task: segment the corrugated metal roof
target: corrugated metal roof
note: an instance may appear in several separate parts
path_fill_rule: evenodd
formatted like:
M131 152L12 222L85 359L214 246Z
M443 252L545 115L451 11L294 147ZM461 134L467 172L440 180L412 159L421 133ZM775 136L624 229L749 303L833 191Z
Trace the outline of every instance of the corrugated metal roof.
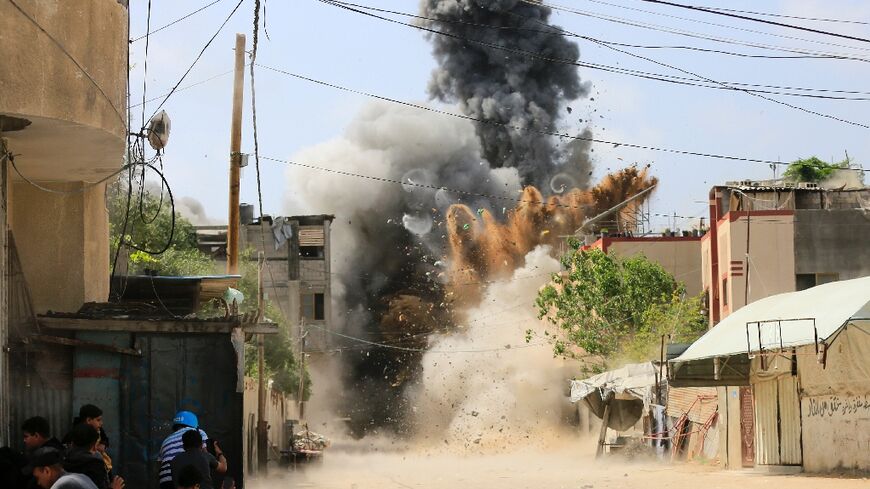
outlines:
M719 323L694 343L681 355L670 362L678 363L717 357L724 357L747 352L748 347L753 351L759 351L759 343L766 349L814 344L816 331L821 342L834 334L851 318L870 318L870 276L855 279L829 283L802 291L775 295L754 302L737 310ZM747 340L747 323L763 321L760 332L752 325Z
M714 387L689 387L685 388L668 388L667 415L673 417L678 418L686 414L690 421L701 424L706 423L718 408L718 402L717 389Z

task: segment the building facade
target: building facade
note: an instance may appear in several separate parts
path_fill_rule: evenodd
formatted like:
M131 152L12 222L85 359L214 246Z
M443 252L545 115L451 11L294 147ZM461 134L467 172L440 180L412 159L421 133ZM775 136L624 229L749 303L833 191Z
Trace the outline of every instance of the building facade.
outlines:
M4 69L0 70L0 136L3 140L2 163L2 261L4 282L0 326L0 379L0 445L19 441L10 439L25 413L59 413L53 421L56 433L66 428L72 416L70 383L74 373L72 353L69 347L26 344L33 331L34 315L51 310L77 310L84 301L104 301L108 295L109 231L104 184L91 184L118 170L122 166L127 134L126 88L127 84L128 12L125 0L84 0L73 2L20 0L0 4L0 54ZM26 379L15 383L14 396L9 378Z
M710 192L710 230L701 240L702 270L702 286L708 301L711 327L746 305L773 295L803 290L830 282L870 276L870 220L866 204L870 201L870 190L862 185L843 185L837 188L824 188L814 184L763 183L746 181L715 187ZM801 426L801 408L796 374L789 376L775 376L755 358L751 364L751 373L748 384L741 386L724 386L719 388L720 437L720 457L727 468L782 465L801 466L814 469L813 462L806 464L800 454L800 437L784 436L780 426ZM769 438L774 431L779 438L773 444ZM762 406L778 406L772 412Z

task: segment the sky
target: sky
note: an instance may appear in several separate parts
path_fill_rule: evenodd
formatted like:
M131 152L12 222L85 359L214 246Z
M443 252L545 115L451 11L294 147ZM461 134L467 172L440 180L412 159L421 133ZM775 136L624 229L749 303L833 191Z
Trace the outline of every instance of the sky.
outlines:
M643 145L788 162L813 155L826 160L842 160L847 152L853 162L869 168L870 146L867 129L796 110L746 93L677 85L578 67L580 78L592 84L591 98L569 102L563 129L577 131L588 126L595 137ZM422 31L365 17L313 0L264 0L266 33L261 28L257 63L359 90L408 101L428 103L427 86L434 64L429 43ZM200 201L213 223L226 223L232 78L235 33L245 33L250 50L254 0L245 0L180 86L205 82L175 93L164 105L173 125L164 158L165 172L176 198L187 197ZM370 99L257 68L255 76L260 155L289 160L302 150L337 137ZM690 229L705 213L710 186L733 180L772 178L774 172L767 164L729 161L594 144L595 178L633 163L648 165L661 182L651 201L652 228ZM602 16L735 40L870 58L870 44L632 0L557 0L551 4ZM869 63L839 59L763 59L672 49L619 48L719 81L870 92L861 82L870 72ZM144 80L148 99L164 95L175 84L236 4L236 0L221 0L199 13L149 37L146 75L145 38L131 44L131 116L140 123ZM687 3L810 17L836 18L866 23L815 22L786 18L764 18L862 37L870 36L870 3L857 0L693 1ZM556 10L550 22L569 31L602 40L638 45L685 45L755 54L783 55L787 53L720 43L658 31ZM273 215L321 213L290 195L286 164L260 160L264 212ZM838 101L770 95L777 100L863 124L870 124L870 101ZM684 76L681 72L620 53L580 39L580 62L606 64L644 71ZM151 0L152 31L208 3L212 0ZM246 70L242 152L253 153L249 74ZM147 0L130 0L132 39L146 33ZM242 174L241 202L257 204L256 178L253 156ZM417 0L355 0L358 4L412 13L418 12ZM335 192L350 185L384 185L336 175ZM162 98L146 104L146 117L152 114ZM308 164L327 166L329 162L304 161Z

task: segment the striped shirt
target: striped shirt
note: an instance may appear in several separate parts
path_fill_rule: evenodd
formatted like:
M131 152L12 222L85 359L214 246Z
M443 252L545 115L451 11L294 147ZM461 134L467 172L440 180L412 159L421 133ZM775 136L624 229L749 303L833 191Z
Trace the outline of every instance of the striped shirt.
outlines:
M159 454L160 467L159 478L159 483L172 482L172 473L170 463L176 455L184 452L182 437L184 433L195 428L183 427L170 435L164 440L161 446ZM208 439L206 433L200 429L199 431L204 442Z

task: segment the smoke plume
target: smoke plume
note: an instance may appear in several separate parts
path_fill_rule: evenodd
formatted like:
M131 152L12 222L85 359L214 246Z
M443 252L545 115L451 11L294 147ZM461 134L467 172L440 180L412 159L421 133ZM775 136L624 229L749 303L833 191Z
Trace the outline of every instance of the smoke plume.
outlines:
M560 115L566 110L566 102L589 94L588 84L581 83L576 66L570 65L579 59L579 48L549 25L550 9L520 0L422 0L420 16L432 19L424 22L426 27L446 34L429 34L439 66L433 73L429 86L430 95L439 100L458 104L465 114L483 121L475 123L484 158L494 167L516 167L523 183L547 189L554 178L560 176L567 188L582 187L587 183L590 165L584 143L576 142L560 149L557 139L541 136L537 131L554 131ZM507 51L491 47L504 46Z

